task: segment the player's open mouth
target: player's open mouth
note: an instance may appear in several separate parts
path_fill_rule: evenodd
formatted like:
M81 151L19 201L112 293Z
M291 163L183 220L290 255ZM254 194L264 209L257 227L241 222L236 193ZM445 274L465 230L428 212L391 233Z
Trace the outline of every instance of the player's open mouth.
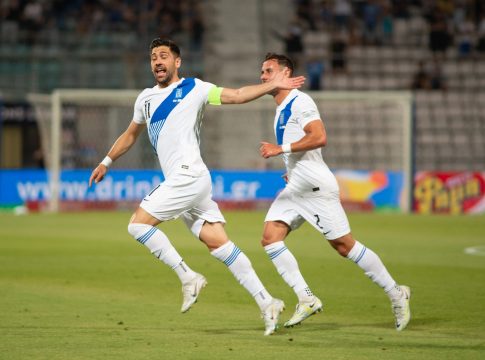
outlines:
M166 74L166 69L159 68L155 70L155 73L158 75L162 75Z

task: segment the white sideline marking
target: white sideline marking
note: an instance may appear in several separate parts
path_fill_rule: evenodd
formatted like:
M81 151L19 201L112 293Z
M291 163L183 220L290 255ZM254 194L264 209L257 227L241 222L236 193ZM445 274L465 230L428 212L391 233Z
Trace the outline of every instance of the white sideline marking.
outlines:
M481 256L485 256L485 246L476 246L472 247L469 247L464 249L465 254L472 255Z

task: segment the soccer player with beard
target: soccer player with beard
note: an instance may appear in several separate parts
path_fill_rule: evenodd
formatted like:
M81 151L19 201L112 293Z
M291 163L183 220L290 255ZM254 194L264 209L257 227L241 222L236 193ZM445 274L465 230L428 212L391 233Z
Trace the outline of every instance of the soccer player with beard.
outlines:
M130 149L142 131L147 128L151 144L159 159L165 181L151 191L142 201L129 222L128 231L134 238L149 249L151 253L171 268L178 276L182 284L183 300L181 312L186 313L196 301L202 288L207 284L206 278L189 267L163 232L156 226L162 222L181 217L187 226L208 248L211 254L225 264L239 282L253 297L259 306L265 325L264 335L270 335L276 330L279 316L284 307L283 302L271 296L261 282L247 257L228 237L224 229L225 220L217 205L212 199L212 184L209 172L200 155L199 134L203 112L206 105L239 104L248 102L279 89L292 89L300 87L304 81L303 77L290 78L282 74L265 83L242 87L238 89L223 88L196 78L180 78L178 72L182 62L179 47L173 41L156 38L150 46L151 69L157 83L154 87L143 90L136 99L133 119L124 133L119 136L105 158L92 172L88 185L102 181L112 163Z

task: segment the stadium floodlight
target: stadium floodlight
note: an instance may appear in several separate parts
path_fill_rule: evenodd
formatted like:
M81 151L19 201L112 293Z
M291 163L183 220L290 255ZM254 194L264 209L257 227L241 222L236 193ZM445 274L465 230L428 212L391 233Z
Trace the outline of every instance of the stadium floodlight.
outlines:
M399 171L403 174L403 188L401 208L404 212L410 212L414 171L413 166L413 94L407 91L324 91L311 94L319 109L328 133L328 145L323 149L325 162L333 169ZM31 94L27 97L33 105L39 125L44 156L48 167L50 192L49 209L54 212L59 211L60 174L63 169L94 168L105 155L116 138L126 129L133 115L133 104L140 90L57 89L51 95ZM202 155L210 168L252 169L257 168L282 168L283 164L280 159L261 160L257 151L259 140L273 141L273 123L275 104L271 96L243 105L218 107L207 106L201 138ZM118 168L138 169L143 168L158 169L158 163L145 132L141 140L126 154L115 163Z

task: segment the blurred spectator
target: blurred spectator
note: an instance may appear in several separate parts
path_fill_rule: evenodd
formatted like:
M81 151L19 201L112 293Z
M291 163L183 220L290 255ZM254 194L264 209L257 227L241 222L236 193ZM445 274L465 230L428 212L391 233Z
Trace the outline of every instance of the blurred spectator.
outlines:
M456 34L458 49L458 53L461 57L465 57L471 55L474 44L475 25L469 16L466 16L457 26L457 34Z
M310 58L306 65L306 70L309 82L309 90L316 91L322 90L323 86L322 85L324 74L325 67L324 63L320 58L314 57L315 58Z
M398 0L392 0L390 6L392 9L392 14L394 18L398 19L402 19L406 20L410 18L410 13L409 8L410 2L406 1Z
M369 0L364 4L363 9L363 17L364 31L363 38L365 44L375 45L377 42L377 27L379 19L381 15L381 8L379 3L375 0Z
M44 21L45 23L43 4L38 0L26 3L21 16L21 27L27 31L27 43L35 43L37 38L38 33L42 28Z
M302 28L297 20L293 20L290 24L286 34L282 35L275 31L274 30L274 35L281 40L284 41L285 52L293 61L296 70L300 66L304 50L303 36L303 32Z
M313 31L317 30L316 24L314 18L314 14L315 12L313 8L313 2L310 0L297 0L296 13L297 17L302 21L303 21L307 28Z
M452 37L448 29L447 21L444 13L440 12L436 12L432 14L429 20L430 31L429 34L429 47L434 55L444 55L451 44Z
M318 6L316 12L318 15L318 20L321 25L320 27L324 29L328 29L332 27L333 19L333 14L332 9L328 0L320 0L318 4Z
M425 67L425 62L423 61L419 61L417 70L413 76L412 84L411 86L412 90L430 90L431 88L431 79Z
M202 18L200 14L196 14L190 21L190 46L193 51L200 51L202 47L203 37L203 36L205 29L204 24Z
M429 71L430 74L431 90L447 90L446 80L442 70L441 62L437 59L435 57Z
M447 90L446 81L442 71L441 63L435 58L431 64L427 64L423 61L418 62L418 68L413 78L412 85L413 90Z
M334 19L335 24L338 30L345 29L349 29L350 27L351 18L353 14L353 9L350 0L335 0L333 9Z
M394 29L394 20L392 14L390 5L386 4L382 9L382 16L380 19L380 27L379 42L383 45L390 45L392 44Z
M477 37L478 37L477 42L477 50L482 53L485 53L485 11L483 12L482 12L480 21L478 26Z
M332 72L337 73L346 72L347 55L346 54L348 43L348 39L347 32L342 30L337 32L332 36L330 44L331 50L331 62Z

